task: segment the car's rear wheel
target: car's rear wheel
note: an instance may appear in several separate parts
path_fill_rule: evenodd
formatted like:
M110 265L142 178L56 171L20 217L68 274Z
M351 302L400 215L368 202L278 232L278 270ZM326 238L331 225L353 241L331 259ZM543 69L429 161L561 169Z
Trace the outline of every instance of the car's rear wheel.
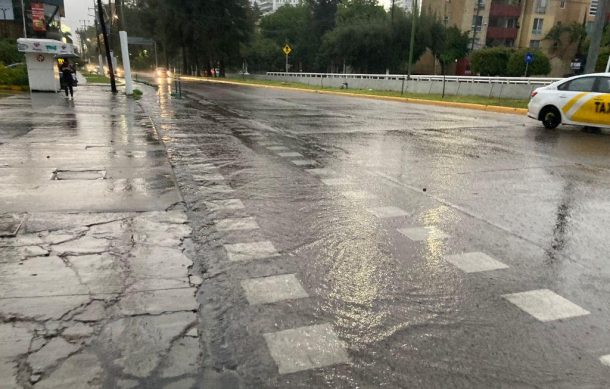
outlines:
M554 129L561 124L561 115L558 109L554 107L551 106L543 108L540 114L540 118L545 128L550 129Z

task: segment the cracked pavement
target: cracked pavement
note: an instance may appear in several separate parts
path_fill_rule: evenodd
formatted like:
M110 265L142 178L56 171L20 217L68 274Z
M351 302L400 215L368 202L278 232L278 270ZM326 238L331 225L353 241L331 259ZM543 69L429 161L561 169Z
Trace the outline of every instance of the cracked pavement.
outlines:
M138 103L123 96L113 96L104 88L82 86L74 103L50 94L18 95L0 99L0 184L0 364L1 388L190 388L196 385L202 358L199 342L198 303L194 297L202 278L192 274L192 231L164 149L150 120Z

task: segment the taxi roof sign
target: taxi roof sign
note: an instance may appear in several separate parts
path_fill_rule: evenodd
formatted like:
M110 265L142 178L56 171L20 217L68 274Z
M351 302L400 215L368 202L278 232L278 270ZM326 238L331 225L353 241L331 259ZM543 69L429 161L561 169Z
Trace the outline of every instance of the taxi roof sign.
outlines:
M287 44L285 44L283 48L282 47L282 51L286 54L284 55L288 55L292 52L292 48Z

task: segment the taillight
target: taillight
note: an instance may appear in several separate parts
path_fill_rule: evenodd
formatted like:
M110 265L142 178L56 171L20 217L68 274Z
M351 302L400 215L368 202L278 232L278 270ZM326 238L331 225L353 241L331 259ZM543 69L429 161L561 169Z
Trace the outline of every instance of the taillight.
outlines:
M531 96L531 98L535 97L538 93L537 91L532 91L531 94L530 98Z

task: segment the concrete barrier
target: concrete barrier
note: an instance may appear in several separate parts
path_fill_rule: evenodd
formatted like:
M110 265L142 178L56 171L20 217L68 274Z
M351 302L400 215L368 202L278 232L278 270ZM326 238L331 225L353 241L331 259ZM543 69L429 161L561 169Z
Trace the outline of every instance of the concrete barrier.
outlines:
M422 94L441 94L443 86L443 76L415 76L411 79L407 80L405 75L372 75L313 73L270 73L263 75L251 75L245 77L254 79L301 83L322 88L328 87L341 88L347 86L347 89L361 89L382 90ZM491 77L468 77L446 76L445 81L445 95L476 96L495 98L528 99L534 89L551 83L560 79L552 78L513 78Z

